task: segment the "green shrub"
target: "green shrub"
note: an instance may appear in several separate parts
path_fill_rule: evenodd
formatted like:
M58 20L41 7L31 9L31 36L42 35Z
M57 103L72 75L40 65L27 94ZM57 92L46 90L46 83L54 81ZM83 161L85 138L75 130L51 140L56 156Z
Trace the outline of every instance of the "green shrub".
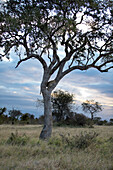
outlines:
M48 144L51 145L62 146L62 142L61 138L55 137L53 137L49 139Z
M85 134L81 133L79 137L78 135L78 138L76 140L76 147L82 149L80 148L85 148L92 144L92 142L94 142L96 137L99 135L95 132L90 132L92 133L83 133Z
M15 135L14 133L11 133L11 134L7 141L6 142L7 144L16 145L26 145L29 139L26 135L27 134L24 134L20 136L17 131L16 131Z
M113 143L113 137L111 137L106 141Z
M68 136L60 135L62 138L63 143L66 143L66 145L72 148L75 147L79 149L84 149L90 146L92 143L93 142L95 141L95 138L99 135L95 132L89 132L91 133L83 132L85 133L80 133L80 135L72 136L71 137L68 133Z

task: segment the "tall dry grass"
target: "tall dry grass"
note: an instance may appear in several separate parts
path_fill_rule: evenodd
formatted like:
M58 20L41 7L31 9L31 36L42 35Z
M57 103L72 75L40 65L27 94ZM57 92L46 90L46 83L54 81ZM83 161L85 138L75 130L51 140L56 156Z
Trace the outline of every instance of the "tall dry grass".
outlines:
M0 125L0 170L101 170L99 169L106 170L113 170L113 126L95 126L95 128L84 128L54 127L52 137L47 141L40 141L38 137L41 131L42 127L37 125L23 125L25 126L17 125ZM76 145L76 139L82 136L79 135L84 134L93 134L94 132L98 135L91 144L84 148L80 148L80 143L85 141L80 138L79 141L79 145ZM15 136L12 139L12 133ZM15 144L11 142L15 140ZM24 139L24 143L22 143ZM86 140L86 135L85 138Z

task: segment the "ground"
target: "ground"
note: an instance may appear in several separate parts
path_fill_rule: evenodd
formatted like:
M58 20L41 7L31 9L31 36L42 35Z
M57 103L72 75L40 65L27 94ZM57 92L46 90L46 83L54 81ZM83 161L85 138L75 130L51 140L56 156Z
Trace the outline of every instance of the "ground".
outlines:
M38 125L0 125L0 170L101 170L99 169L106 170L113 170L113 126L96 126L93 128L88 128L66 127L54 127L53 130L52 136L49 140L45 141L40 141L38 138L42 128L42 126Z

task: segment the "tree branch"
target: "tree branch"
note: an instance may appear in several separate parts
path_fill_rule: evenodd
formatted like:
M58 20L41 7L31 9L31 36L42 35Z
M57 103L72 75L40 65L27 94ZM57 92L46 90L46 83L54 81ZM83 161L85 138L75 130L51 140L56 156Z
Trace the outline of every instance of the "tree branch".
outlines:
M17 64L16 68L24 61L26 61L32 58L35 58L39 60L42 65L45 71L46 68L47 70L47 65L45 61L41 56L41 55L36 54L33 54L29 55L29 56L25 58L20 60Z
M33 57L26 57L26 58L19 60L15 68L16 68L24 61L26 61L32 58Z

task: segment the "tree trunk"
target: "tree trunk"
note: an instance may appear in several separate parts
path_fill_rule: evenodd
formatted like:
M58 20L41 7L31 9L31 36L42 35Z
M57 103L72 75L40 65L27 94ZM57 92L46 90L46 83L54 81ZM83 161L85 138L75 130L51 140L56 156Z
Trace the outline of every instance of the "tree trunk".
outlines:
M94 113L91 113L91 119L93 122L94 117Z
M51 101L51 92L50 92L46 89L42 92L44 103L44 126L42 130L40 135L40 139L47 139L51 137L52 131L52 116Z

